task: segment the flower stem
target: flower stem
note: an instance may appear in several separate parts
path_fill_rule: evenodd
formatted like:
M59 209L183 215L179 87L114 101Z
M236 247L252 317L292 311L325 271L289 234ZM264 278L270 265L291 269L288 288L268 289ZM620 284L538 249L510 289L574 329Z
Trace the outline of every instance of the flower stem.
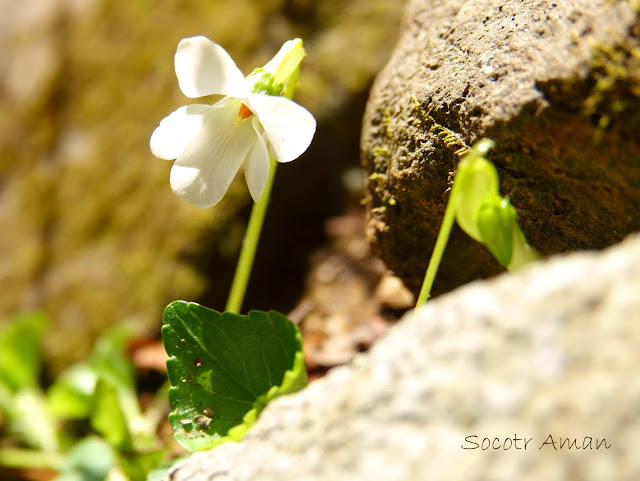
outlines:
M417 308L425 304L430 296L432 286L441 261L455 220L454 197L457 190L454 182L443 219L430 260L416 305Z
M253 206L243 244L225 311L239 314L242 306L252 267L264 220L274 180L277 163L274 158L270 154L270 168L267 183L264 191L259 201Z
M6 468L27 469L36 469L58 471L64 459L59 454L25 449L11 448L4 448L0 450L0 465Z

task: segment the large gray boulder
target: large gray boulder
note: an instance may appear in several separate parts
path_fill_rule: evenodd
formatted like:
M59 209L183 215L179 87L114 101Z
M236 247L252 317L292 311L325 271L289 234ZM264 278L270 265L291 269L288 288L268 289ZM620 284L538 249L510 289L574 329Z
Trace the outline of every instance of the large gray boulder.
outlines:
M368 233L375 252L414 292L418 292L443 214L460 152L485 135L497 141L489 157L499 169L502 194L509 195L519 214L522 228L532 245L546 255L578 249L605 248L640 228L640 56L639 2L596 0L411 0L408 5L404 32L387 66L378 77L370 97L363 126L361 159L370 177L368 188L369 214ZM457 229L453 233L434 291L441 292L476 278L489 276L502 270L488 252Z
M579 253L542 262L518 274L500 276L493 280L475 283L432 301L400 322L366 354L357 356L351 364L335 369L300 393L279 399L268 406L243 442L223 444L211 451L197 454L169 472L170 481L356 481L553 480L578 479L630 481L640 479L640 458L636 455L640 430L640 235L602 253Z

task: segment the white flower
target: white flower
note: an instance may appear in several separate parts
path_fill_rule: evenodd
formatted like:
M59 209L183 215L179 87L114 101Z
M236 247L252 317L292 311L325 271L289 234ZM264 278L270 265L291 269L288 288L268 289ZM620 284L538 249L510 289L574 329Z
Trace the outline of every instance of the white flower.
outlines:
M185 39L179 43L175 57L175 68L180 88L187 97L194 98L214 94L226 95L223 99L212 105L194 104L181 107L162 120L151 136L150 149L155 156L169 160L176 159L170 174L170 184L177 196L198 207L204 208L212 206L220 201L240 168L244 164L246 181L252 198L258 202L266 185L270 167L269 152L280 162L289 162L300 156L309 146L316 130L316 122L310 112L285 97L265 94L256 82L260 75L251 75L245 78L227 52L220 46L205 37L199 36ZM265 71L273 67L274 60L265 65Z

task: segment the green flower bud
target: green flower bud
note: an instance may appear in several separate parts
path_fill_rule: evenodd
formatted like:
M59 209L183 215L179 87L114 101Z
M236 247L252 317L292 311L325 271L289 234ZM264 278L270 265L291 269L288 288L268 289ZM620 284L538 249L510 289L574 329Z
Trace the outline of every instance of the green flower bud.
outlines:
M498 261L502 265L506 267L511 263L513 254L513 237L514 229L517 229L517 217L515 209L510 203L509 199L500 197L499 195L489 194L482 201L477 214L477 226L481 238L481 242L485 245Z
M264 70L273 74L278 82L286 85L291 75L298 69L300 64L306 53L301 39L298 38L285 42L277 54L264 66Z
M264 66L264 70L273 74L275 78L275 84L282 84L281 95L291 99L297 82L300 64L306 53L303 47L303 43L301 39L297 38L284 43L279 52Z
M461 228L470 236L476 240L482 242L477 222L478 210L486 195L499 195L499 183L497 171L491 162L482 156L494 142L488 139L484 139L475 145L471 151L459 162L453 188L452 197L454 196L456 219Z

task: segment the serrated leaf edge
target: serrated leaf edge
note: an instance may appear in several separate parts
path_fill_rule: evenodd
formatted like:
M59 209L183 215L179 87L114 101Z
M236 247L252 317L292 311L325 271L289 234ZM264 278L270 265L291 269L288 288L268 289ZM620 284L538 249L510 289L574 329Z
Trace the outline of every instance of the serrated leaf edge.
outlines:
M204 442L198 446L197 451L210 449L224 442L231 441L236 442L242 440L246 433L256 421L263 410L272 400L283 395L295 393L305 387L307 383L306 370L304 359L302 339L300 331L297 325L289 320L287 316L275 310L264 311L252 310L246 314L247 319L254 313L266 314L271 319L278 317L287 321L294 330L294 335L298 348L295 353L292 367L285 371L280 385L274 385L265 393L258 396L252 408L243 416L243 422L230 428L225 436L211 435L209 443ZM171 302L164 310L163 319L169 309L174 310L174 304L200 304L180 300ZM217 312L222 316L245 317L238 314L226 312ZM166 362L178 359L173 354ZM179 415L176 411L172 410L169 416ZM172 386L169 390L175 390L178 386ZM193 450L192 448L182 445L187 449ZM163 325L162 330L169 326ZM179 444L183 444L176 438ZM202 437L200 441L206 441Z

